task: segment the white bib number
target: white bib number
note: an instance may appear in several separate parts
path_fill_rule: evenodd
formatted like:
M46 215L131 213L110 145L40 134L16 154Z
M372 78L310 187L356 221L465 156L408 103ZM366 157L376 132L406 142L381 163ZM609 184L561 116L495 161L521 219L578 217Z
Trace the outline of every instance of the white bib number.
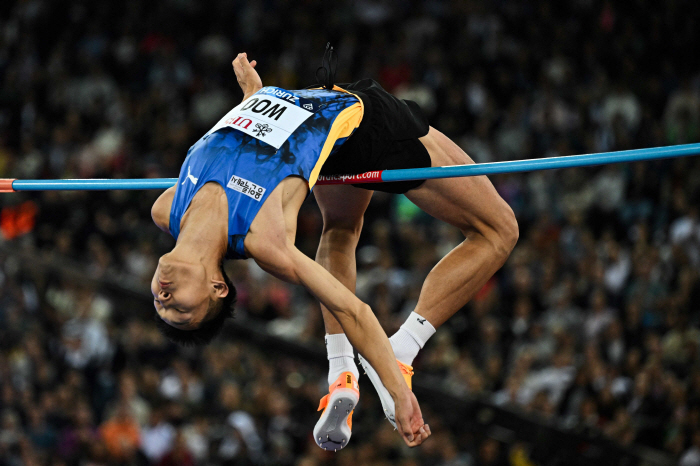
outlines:
M289 100L296 99L292 94L286 91L281 95L277 88L264 88L244 101L225 115L207 134L211 134L224 127L229 127L243 132L278 149L290 136L313 112L297 106L292 102L276 97L272 94L287 96Z

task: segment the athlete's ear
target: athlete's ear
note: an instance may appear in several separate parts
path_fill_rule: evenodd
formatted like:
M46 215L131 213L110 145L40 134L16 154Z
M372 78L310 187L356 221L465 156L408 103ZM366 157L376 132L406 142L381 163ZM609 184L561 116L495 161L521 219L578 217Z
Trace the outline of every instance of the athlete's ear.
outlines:
M225 282L221 280L212 279L212 284L215 295L218 298L225 298L229 292L229 288Z

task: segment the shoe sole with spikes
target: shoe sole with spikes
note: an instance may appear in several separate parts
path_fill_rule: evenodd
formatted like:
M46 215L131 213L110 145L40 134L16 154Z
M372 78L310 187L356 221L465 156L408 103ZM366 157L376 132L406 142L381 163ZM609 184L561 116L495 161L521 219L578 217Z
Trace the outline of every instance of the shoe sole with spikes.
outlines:
M394 401L388 391L384 386L379 376L369 363L359 354L359 361L364 370L374 387L378 395L382 405L383 411L386 417L396 430L395 413L395 406Z
M352 434L351 428L348 424L348 418L351 414L359 401L359 396L354 390L341 388L333 391L328 398L328 403L326 408L322 414L313 431L314 439L318 446L327 451L337 451L345 447L348 443Z
M385 387L377 373L369 363L368 361L358 354L359 361L369 379L372 383L380 399L384 413L387 419L396 430L395 411L395 404L393 399ZM412 387L411 378L413 374L412 367L397 360L397 363L410 390Z

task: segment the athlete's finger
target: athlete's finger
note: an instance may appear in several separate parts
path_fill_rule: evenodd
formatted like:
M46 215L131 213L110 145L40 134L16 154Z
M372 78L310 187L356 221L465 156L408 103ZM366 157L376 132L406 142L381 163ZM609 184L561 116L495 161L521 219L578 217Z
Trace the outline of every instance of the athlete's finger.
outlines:
M413 440L410 440L410 441L406 438L404 438L405 443L410 447L415 447L421 445L424 439L422 434L420 433L415 434L417 435L413 435Z
M430 435L428 431L427 429L426 431L426 426L422 426L420 429L421 443L427 439Z
M411 431L410 430L408 431L404 431L402 432L402 436L408 445L411 442L413 442L415 437Z
M405 422L403 423L397 423L397 427L398 427L401 433L403 439L407 446L412 447L417 446L421 444L423 440L423 436L419 429L414 432L412 430L410 427L410 422ZM403 426L409 426L409 428L405 430Z
M414 441L408 446L414 447L418 446L422 444L423 440L422 434L418 433L417 435L414 435Z
M426 432L424 425L419 430L418 434L414 436L414 446L417 446L423 443L430 435L427 430Z
M404 425L408 425L408 433L404 436L403 434L404 430L400 427L405 443L410 447L420 446L431 434L429 426L425 424L421 415L417 416L415 414Z
M410 426L410 422L405 422L408 420L401 418L396 417L396 425L399 432L404 441L408 444L414 440L414 436L410 429L406 429L405 426Z
M240 53L233 62L233 67L236 74L239 74L239 72L242 72L242 66L240 60Z
M257 64L256 60L254 60L250 62L250 64L254 69Z

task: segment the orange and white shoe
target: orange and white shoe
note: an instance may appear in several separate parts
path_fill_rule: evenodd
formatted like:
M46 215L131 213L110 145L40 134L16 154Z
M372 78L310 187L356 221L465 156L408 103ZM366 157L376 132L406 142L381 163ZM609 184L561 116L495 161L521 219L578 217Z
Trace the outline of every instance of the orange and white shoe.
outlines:
M366 359L363 358L362 355L358 355L360 363L364 369L367 375L375 388L379 397L386 417L395 429L396 428L395 415L395 405L393 399L379 377L379 376ZM412 377L414 373L412 366L409 365L396 360L400 370L409 388L412 389Z
M337 451L345 447L348 443L352 434L352 415L360 397L359 386L356 377L350 372L343 372L329 388L329 393L321 399L318 410L323 412L313 431L314 439L319 446L325 450Z

